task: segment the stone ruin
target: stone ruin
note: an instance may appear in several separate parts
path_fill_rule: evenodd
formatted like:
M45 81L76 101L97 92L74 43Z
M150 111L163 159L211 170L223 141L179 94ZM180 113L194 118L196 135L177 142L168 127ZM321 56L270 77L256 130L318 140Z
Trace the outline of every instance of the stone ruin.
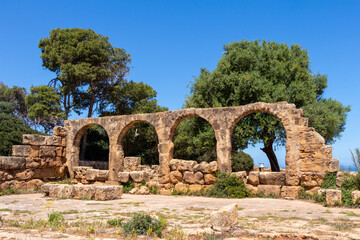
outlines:
M310 191L315 188L320 186L326 172L337 172L339 168L339 161L332 158L332 147L325 144L324 138L308 125L308 119L303 117L302 110L287 102L269 103L259 102L242 106L232 107L198 109L194 108L172 111L155 113L66 120L63 127L55 127L52 136L28 135L23 135L23 145L13 146L13 153L11 157L0 157L0 189L10 188L23 189L31 188L41 185L45 180L63 177L67 172L75 182L86 184L101 183L116 185L130 181L137 183L145 181L149 186L158 186L159 192L167 195L174 189L183 191L187 190L196 191L207 188L215 182L215 171L222 171L231 172L231 139L234 128L241 119L250 114L260 112L266 112L280 119L286 132L286 170L279 172L264 172L254 171L233 173L243 180L252 191L285 196L293 196L301 186ZM217 157L216 161L198 163L193 161L173 159L175 129L181 121L191 117L200 117L209 122L215 132ZM140 164L140 159L133 157L124 157L122 142L128 130L135 124L141 122L147 122L155 128L158 138L159 166L145 166ZM80 165L79 156L80 141L83 134L93 125L99 125L105 129L109 138L109 163L101 166L102 170Z

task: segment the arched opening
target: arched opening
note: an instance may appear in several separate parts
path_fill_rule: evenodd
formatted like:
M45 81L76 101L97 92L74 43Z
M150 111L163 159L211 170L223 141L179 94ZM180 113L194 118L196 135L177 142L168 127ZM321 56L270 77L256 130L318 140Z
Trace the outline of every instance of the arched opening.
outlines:
M102 126L93 124L83 128L78 134L78 141L77 146L79 150L78 154L79 160L79 166L85 166L95 168L93 169L108 170L109 168L109 139L108 135L106 131ZM86 140L86 144L83 148L83 138L86 132L86 136L87 134ZM84 153L81 152L81 149L84 149Z
M237 123L234 127L232 137L232 152L231 156L232 162L232 172L243 171L249 171L253 170L270 171L277 172L284 171L285 167L286 141L286 132L280 119L275 116L265 112L258 112L249 114L242 118L238 119Z
M208 162L217 161L216 144L216 140L214 130L209 122L203 118L198 116L188 116L183 119L174 127L172 135L172 139L174 143L174 147L173 158L177 159L190 160L194 160L198 162Z
M140 157L142 165L159 165L158 141L159 142L155 128L147 122L138 122L131 126L127 131L123 139L122 144L124 153L124 157Z

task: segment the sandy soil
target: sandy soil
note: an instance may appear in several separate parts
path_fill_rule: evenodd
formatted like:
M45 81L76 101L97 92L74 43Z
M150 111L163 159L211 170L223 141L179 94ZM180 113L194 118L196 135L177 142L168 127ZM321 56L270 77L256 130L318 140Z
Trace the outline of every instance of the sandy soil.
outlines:
M262 198L232 199L221 199L201 197L182 196L136 195L124 194L122 199L109 201L94 201L67 199L51 199L39 193L3 196L0 197L0 214L4 221L4 225L0 230L0 239L24 239L28 240L43 239L120 239L119 230L106 224L106 220L123 217L127 218L134 212L155 213L165 218L168 224L166 239L185 239L189 236L193 239L200 239L209 234L213 233L210 227L209 216L211 212L229 204L237 203L239 207L239 224L232 232L221 236L227 239L360 239L360 209L344 208L329 208L308 201ZM48 214L54 211L59 211L63 213L67 223L72 223L71 227L56 231L46 228L31 227L24 229L29 220L48 219ZM88 226L92 224L96 227L92 230L81 230L81 226ZM14 226L14 221L18 221L21 226Z

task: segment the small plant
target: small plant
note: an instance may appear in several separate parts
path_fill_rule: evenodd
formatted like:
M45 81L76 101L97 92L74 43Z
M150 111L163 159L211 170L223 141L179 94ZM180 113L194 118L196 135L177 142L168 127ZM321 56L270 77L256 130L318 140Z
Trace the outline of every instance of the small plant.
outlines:
M125 183L120 184L123 186L123 192L126 193L130 192L135 186L134 182L130 181L129 181Z
M224 172L221 172L217 174L216 182L215 183L209 190L206 194L207 196L223 198L229 197L232 198L244 198L250 195L250 194L243 181L238 179L235 175L230 175Z
M325 175L324 180L321 185L322 188L327 189L336 189L336 173L332 173L328 172Z
M6 195L19 194L21 193L21 191L14 189L13 190L10 186L9 188L4 190L0 190L0 196Z
M157 186L153 185L155 186L147 186L151 194L157 194L158 189Z
M107 221L108 224L114 227L121 227L122 223L125 219L126 218L119 218L117 219L112 219Z
M163 220L155 216L154 217L152 216L141 213L134 213L130 219L125 223L121 224L125 235L148 235L151 231L151 234L154 233L160 238L162 234L162 230L165 228L166 224L167 223Z
M62 213L60 212L54 211L56 212L49 213L48 216L48 222L51 228L56 229L61 229L65 222L65 219Z

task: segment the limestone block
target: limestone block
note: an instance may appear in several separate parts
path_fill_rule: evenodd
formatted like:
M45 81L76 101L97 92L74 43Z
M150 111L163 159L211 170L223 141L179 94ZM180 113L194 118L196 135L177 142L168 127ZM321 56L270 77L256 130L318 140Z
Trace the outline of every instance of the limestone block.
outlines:
M57 150L55 146L40 146L40 155L38 156L43 157L56 157L56 150Z
M204 176L202 172L197 172L194 174L195 180L195 184L198 184L203 185L204 183Z
M1 171L0 169L0 182L10 180L14 179L13 178L12 173L11 175L8 171L4 170L6 171Z
M172 191L168 189L160 189L159 192L160 195L171 195Z
M179 160L178 166L177 170L180 171L184 172L187 171L191 172L195 171L193 170L194 166L198 163L196 161L188 160Z
M242 180L246 185L247 181L247 176L246 171L240 171L238 172L234 172L230 174L232 175L234 175L238 178L236 179Z
M352 199L352 202L355 204L358 199L360 199L360 191L356 191L358 190L354 191L353 191L351 195Z
M150 192L147 186L140 186L139 190L138 190L137 194L144 195L146 195L150 193Z
M209 163L210 174L211 173L215 173L217 170L217 161L213 161Z
M281 189L281 197L285 198L286 197L294 198L298 198L298 194L301 187L302 186L283 186Z
M257 194L258 190L258 188L257 187L250 184L246 184L246 188L253 194Z
M257 190L258 193L261 193L265 195L269 195L278 196L276 197L280 196L281 185L258 185Z
M50 188L52 184L46 183L48 184L43 184L41 187L41 191L46 195L44 196L49 196Z
M190 184L194 184L195 182L195 175L194 173L189 171L185 171L183 177L183 181L186 183Z
M86 199L90 200L94 199L95 191L95 185L72 185L73 187L73 191L74 197L72 198L77 199ZM96 186L98 186L97 184Z
M192 185L189 185L189 191L192 192L197 192L201 191L202 187L202 185L196 184Z
M310 189L314 187L318 187L322 185L321 184L324 178L325 174L326 173L302 173L300 177L301 185L305 187L306 189Z
M26 165L26 158L24 157L16 157L0 156L0 169L13 170L20 169L24 169Z
M17 181L18 180L24 181L32 179L34 175L34 172L30 169L26 169L26 170L16 173L14 177Z
M34 134L23 134L22 139L22 143L25 145L46 145L46 136Z
M237 204L233 204L221 208L217 211L211 213L210 216L211 227L213 230L222 232L229 231L233 226L237 225L238 219L238 206Z
M130 173L131 172L119 172L118 175L118 181L122 183L125 183L129 181Z
M140 183L142 181L146 181L148 178L149 177L147 173L143 171L132 171L131 173L130 171L130 176L132 180L136 183Z
M52 186L50 186L49 191L49 197L58 198L72 198L73 194L73 188L71 185L63 184L55 184Z
M35 189L43 185L45 183L42 180L38 179L33 179L31 180L27 182L26 181L27 187L27 189Z
M180 182L175 185L175 189L176 191L187 192L189 187L189 186L190 185L186 184Z
M107 185L98 185L95 187L95 191L94 200L98 200L102 201L109 200L120 199L122 195L123 191L123 186Z
M193 170L195 171L193 172L199 172L197 171L204 173L204 174L211 173L212 173L212 172L209 166L209 163L208 163L204 161L199 164L195 165Z
M297 172L293 172L287 171L286 173L285 171L286 181L286 185L291 186L297 186L301 183L300 182L299 176Z
M109 171L107 170L97 170L96 175L96 180L99 181L104 181L108 180Z
M179 163L179 160L177 159L171 159L169 164L170 164L171 171L176 171Z
M305 191L306 193L312 195L316 192L318 192L319 189L320 191L320 187L315 187L313 188L312 188L308 190Z
M124 160L124 168L129 170L132 171L136 171L138 167L141 163L141 158L139 157L125 157Z
M53 130L53 135L62 137L66 137L67 133L67 131L65 127L61 127L57 126L58 127L54 127Z
M281 172L260 172L259 175L259 180L260 184L265 185L285 185L286 183L285 173Z
M331 163L330 159L322 158L304 158L306 159L301 159L300 166L300 171L307 172L323 172L327 170L327 165L328 167Z
M256 186L260 184L259 179L260 172L259 174L259 172L251 171L249 174L247 181L247 183L252 184L250 185Z
M27 190L27 183L24 181L10 180L12 181L7 181L0 184L0 190L5 190L10 188L16 190Z
M339 204L341 204L341 190L327 189L326 192L326 203L331 206Z
M137 194L139 190L139 187L135 187L133 188L127 193L132 194Z
M205 184L208 185L214 184L216 180L216 177L212 174L205 174L204 177Z
M46 145L51 146L61 146L62 142L61 143L62 139L62 138L58 136L46 136Z
M13 145L12 148L12 156L22 157L26 157L30 155L30 151L31 151L30 145Z
M182 182L182 176L181 172L177 171L174 171L170 172L170 182L174 184L179 183L177 182Z
M327 171L330 172L338 172L340 169L339 163L339 159L335 158L332 158L330 165L328 167Z

